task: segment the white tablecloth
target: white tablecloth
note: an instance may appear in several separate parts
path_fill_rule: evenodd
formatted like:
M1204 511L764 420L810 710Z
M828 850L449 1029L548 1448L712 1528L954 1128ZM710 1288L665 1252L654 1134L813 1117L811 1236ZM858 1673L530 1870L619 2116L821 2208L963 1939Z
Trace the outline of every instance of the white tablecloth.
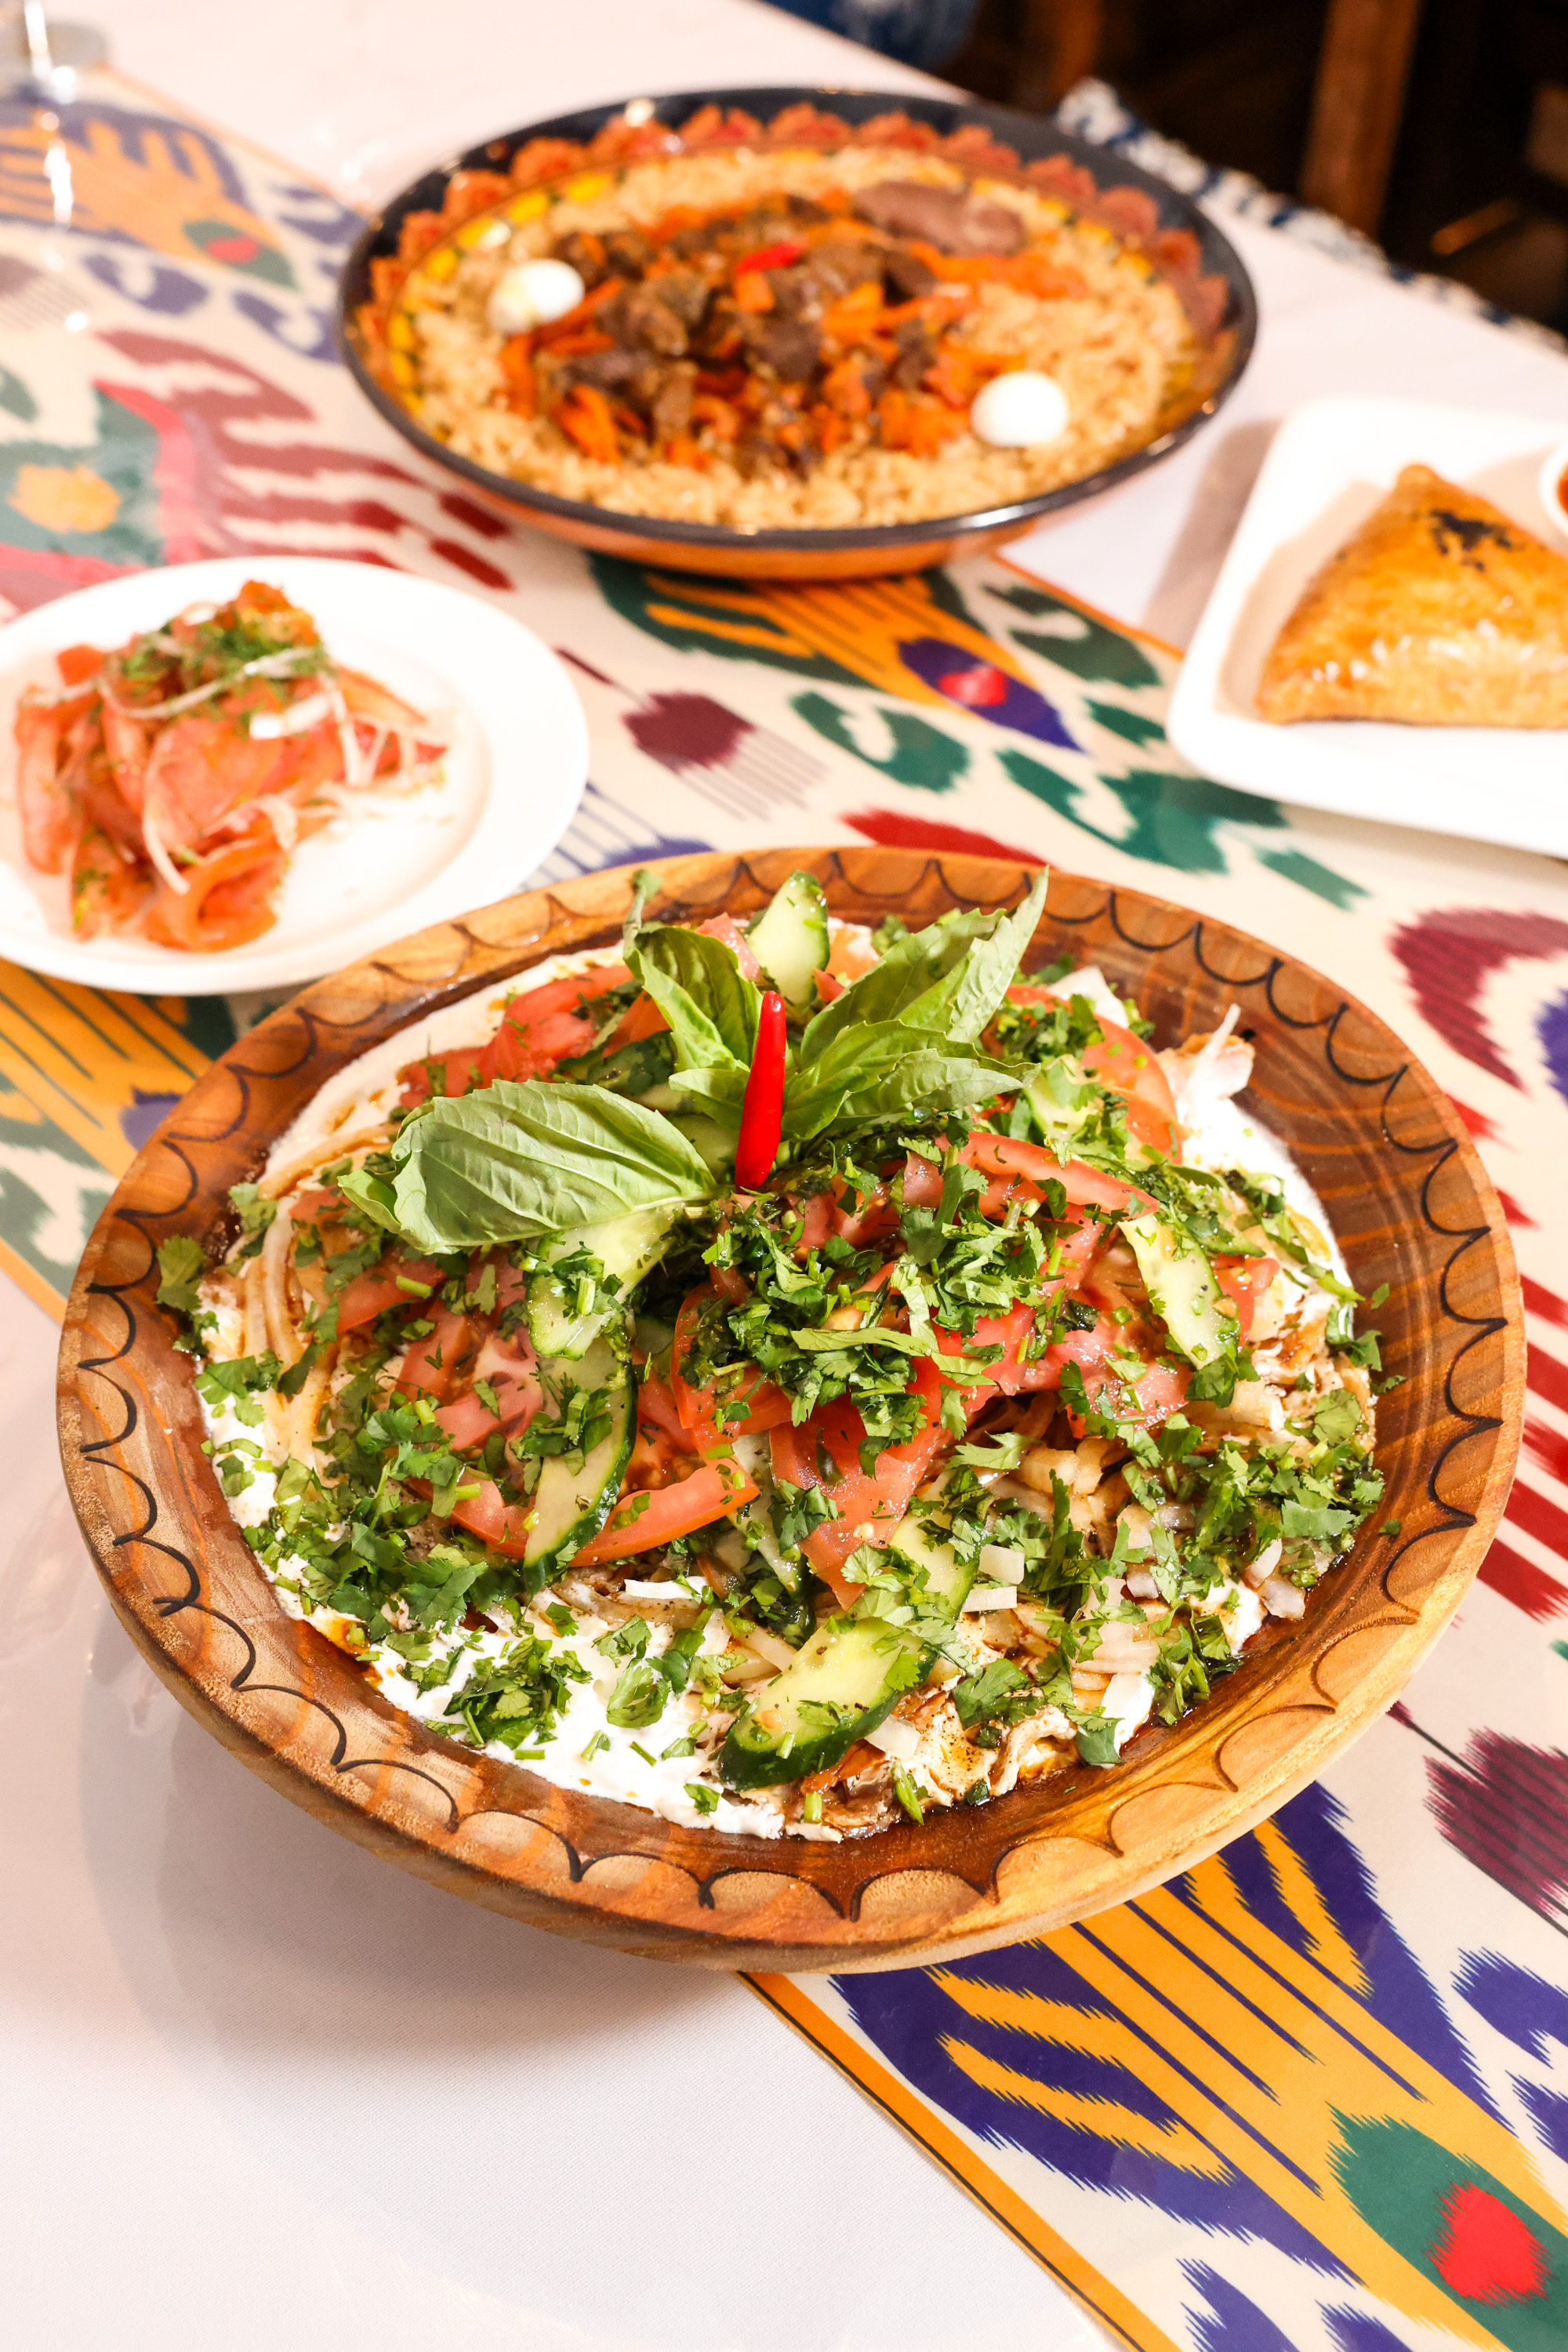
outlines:
M0 2191L5 2340L55 2352L109 2345L168 2352L525 2345L559 2352L894 2352L985 2337L1058 2352L1104 2340L1030 2259L740 1985L538 1937L402 1877L282 1803L184 1718L129 1648L86 1566L55 1466L52 1324L10 1285L0 1290L0 1418L8 1482L0 1545L0 1784L8 1797L0 1951ZM510 124L637 90L788 79L915 88L920 79L748 0L280 0L237 15L199 0L100 0L120 67L368 202L432 158ZM1263 303L1258 356L1222 420L1170 464L1038 530L1013 552L1082 598L1184 642L1275 421L1295 402L1326 389L1393 391L1568 420L1568 364L1254 226L1231 226Z

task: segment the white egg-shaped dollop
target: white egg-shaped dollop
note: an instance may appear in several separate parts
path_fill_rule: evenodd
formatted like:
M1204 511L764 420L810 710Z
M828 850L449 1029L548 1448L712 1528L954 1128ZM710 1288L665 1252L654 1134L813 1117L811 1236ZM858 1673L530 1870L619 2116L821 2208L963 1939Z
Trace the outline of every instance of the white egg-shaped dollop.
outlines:
M575 308L584 299L585 288L580 273L568 263L550 258L538 258L510 268L496 283L488 305L488 320L493 331L508 337L556 320Z
M997 448L1021 448L1043 445L1058 439L1068 425L1070 414L1068 401L1058 383L1049 375L1035 370L1016 370L998 375L982 388L973 404L970 423L976 438Z

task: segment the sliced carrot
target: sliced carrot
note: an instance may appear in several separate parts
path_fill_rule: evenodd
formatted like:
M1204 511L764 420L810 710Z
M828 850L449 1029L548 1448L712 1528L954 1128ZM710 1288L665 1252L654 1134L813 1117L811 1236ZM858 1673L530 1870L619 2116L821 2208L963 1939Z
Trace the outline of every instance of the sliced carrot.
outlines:
M555 420L589 457L610 465L617 462L620 446L611 407L604 393L595 386L578 383L554 411Z

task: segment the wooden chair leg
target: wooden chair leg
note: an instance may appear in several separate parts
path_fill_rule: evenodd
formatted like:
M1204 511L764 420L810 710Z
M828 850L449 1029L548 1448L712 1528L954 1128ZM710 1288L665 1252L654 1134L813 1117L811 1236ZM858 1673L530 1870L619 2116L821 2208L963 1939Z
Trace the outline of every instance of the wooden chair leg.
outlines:
M1422 0L1331 0L1315 80L1311 121L1299 189L1302 198L1372 235L1384 207Z
M1079 79L1093 72L1099 60L1104 31L1104 0L1026 0L1024 40L1012 102L1031 111L1049 111Z

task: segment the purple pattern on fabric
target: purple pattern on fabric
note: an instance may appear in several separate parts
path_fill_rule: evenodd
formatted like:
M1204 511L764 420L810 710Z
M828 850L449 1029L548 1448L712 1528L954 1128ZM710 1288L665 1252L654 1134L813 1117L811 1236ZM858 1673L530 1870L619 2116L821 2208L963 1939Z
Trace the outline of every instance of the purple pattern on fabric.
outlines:
M1537 1016L1537 1033L1552 1086L1563 1101L1568 1103L1568 993L1564 993L1543 1006Z
M1307 1867L1339 1930L1362 1963L1373 1989L1364 2004L1379 2021L1490 2116L1498 2111L1441 2000L1378 1900L1370 1872L1347 1833L1346 1811L1320 1782L1283 1807L1275 1821ZM1226 1847L1223 1856L1254 1915L1302 1958L1313 1958L1306 1927L1284 1900L1264 1848L1248 1835ZM1173 1891L1196 1911L1204 1908L1190 1877L1173 1882Z
M974 716L1061 749L1081 750L1054 706L1039 693L966 648L939 638L921 638L900 643L899 656L913 674L952 703Z
M1183 2261L1181 2270L1189 2285L1207 2299L1207 2312L1187 2305L1186 2312L1199 2352L1296 2352L1296 2348L1274 2322L1226 2279L1205 2264Z

